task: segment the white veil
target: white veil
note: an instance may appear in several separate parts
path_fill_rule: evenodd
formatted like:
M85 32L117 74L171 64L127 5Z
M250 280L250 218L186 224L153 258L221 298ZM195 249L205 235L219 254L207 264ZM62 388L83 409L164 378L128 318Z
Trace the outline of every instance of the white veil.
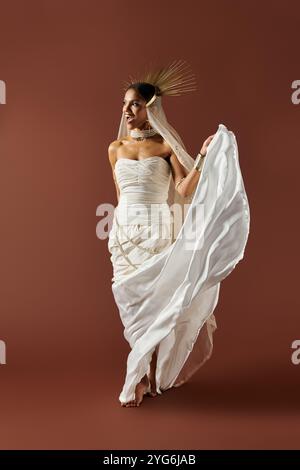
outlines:
M189 155L181 138L177 131L173 128L167 120L162 104L162 97L158 95L154 95L146 105L146 109L149 123L165 140L172 149L180 162L189 173L193 167L195 160ZM186 214L194 193L187 197L183 197L176 191L173 178L171 178L167 201L173 214L173 242L176 237L183 223ZM118 134L118 140L128 135L129 134L126 121L125 113L122 113Z

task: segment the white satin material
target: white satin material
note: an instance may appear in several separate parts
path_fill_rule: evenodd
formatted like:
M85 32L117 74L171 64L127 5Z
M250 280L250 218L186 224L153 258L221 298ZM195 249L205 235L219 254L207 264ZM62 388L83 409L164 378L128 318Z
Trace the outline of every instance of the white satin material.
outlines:
M203 169L183 224L175 241L171 242L171 238L143 239L143 232L151 226L156 234L162 225L167 236L171 225L167 215L166 200L170 178L168 163L159 161L160 157L146 159L142 161L118 161L115 170L121 193L109 239L109 248L116 275L113 279L112 290L124 328L124 335L131 347L127 360L127 371L124 385L119 397L121 403L134 399L136 386L144 375L148 373L153 352L158 347L156 374L157 393L185 382L211 356L213 345L213 333L217 326L213 313L219 298L220 283L234 268L243 257L250 226L250 215L248 202L239 165L237 141L234 134L221 123L208 148ZM148 219L147 204L157 205L157 215L162 205L165 216L162 223L160 217ZM125 230L124 253L114 237L120 224ZM138 246L156 250L156 254L139 251ZM201 209L201 219L194 216L194 209ZM135 213L143 201L144 208L139 214ZM126 217L117 225L116 220L126 213ZM132 266L125 262L126 256L131 258ZM194 233L198 233L192 242L189 236ZM128 216L128 207L134 211ZM134 242L126 241L126 235Z

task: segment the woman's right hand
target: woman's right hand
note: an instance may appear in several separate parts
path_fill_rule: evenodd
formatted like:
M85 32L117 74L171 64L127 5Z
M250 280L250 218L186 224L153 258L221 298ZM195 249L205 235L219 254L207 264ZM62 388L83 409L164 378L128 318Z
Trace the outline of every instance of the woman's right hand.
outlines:
M205 156L207 152L207 148L209 144L213 138L215 134L214 134L210 136L204 141L204 142L200 151L200 153L204 156Z

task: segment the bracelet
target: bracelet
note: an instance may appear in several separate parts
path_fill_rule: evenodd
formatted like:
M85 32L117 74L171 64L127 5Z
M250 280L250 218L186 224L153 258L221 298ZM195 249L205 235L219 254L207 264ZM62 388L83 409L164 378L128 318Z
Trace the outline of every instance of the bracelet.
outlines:
M199 152L195 160L195 162L193 168L199 171L200 172L202 170L204 159L206 155L203 155Z
M176 190L177 188L185 178L186 177L182 177L180 181L176 183L175 188Z
M203 155L199 152L195 160L195 162L193 168L197 169L200 172L202 168L204 159L206 155ZM178 187L181 183L186 177L182 177L179 182L176 183L175 188L176 190ZM198 165L199 161L201 163Z

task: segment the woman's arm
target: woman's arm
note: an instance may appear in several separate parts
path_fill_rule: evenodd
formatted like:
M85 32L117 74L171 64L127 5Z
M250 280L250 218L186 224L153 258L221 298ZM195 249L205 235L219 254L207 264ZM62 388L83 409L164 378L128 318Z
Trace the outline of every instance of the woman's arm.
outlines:
M177 191L181 196L186 197L190 196L194 191L196 187L201 173L201 169L200 171L194 168L188 173L184 166L180 163L177 157L173 151L170 158L172 170L172 174L174 181L175 187ZM204 156L206 156L207 148L214 135L210 135L204 142L200 152Z
M179 194L183 197L187 197L189 194L189 190L195 186L199 178L199 172L193 168L189 173L186 169L179 161L177 157L173 151L170 158L172 175L174 180L175 188Z
M115 169L115 164L117 160L117 148L119 144L118 141L114 141L109 145L108 150L108 154L110 163L112 168L112 172L113 178L115 184L117 197L117 201L119 202L120 191L118 186L115 174L114 167Z

